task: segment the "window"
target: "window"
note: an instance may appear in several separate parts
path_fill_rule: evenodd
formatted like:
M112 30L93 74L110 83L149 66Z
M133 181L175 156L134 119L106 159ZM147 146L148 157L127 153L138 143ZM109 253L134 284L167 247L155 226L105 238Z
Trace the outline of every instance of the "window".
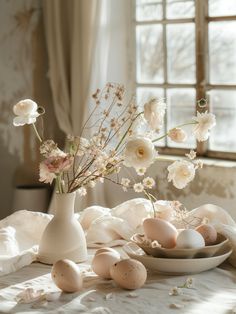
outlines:
M203 110L196 101L203 98L209 100L206 109L214 113L217 119L217 127L212 130L210 140L206 143L196 143L193 137L189 137L186 143L178 144L165 139L160 145L163 152L183 153L190 148L196 149L200 155L223 158L236 159L236 0L136 0L134 5L135 17L135 60L135 79L137 99L140 103L153 96L166 99L167 105L167 112L165 126L166 130L174 126L190 120L197 111Z

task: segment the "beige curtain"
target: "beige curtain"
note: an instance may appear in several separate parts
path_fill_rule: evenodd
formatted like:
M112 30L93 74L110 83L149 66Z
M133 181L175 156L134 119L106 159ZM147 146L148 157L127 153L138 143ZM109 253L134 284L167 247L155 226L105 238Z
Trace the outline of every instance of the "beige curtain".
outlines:
M87 102L91 77L92 65L94 58L97 33L99 28L101 1L81 0L43 0L43 9L45 24L45 29L49 61L49 74L53 97L55 113L61 130L68 134L78 135L84 118L85 110L85 103Z
M49 72L54 104L56 115L60 128L67 134L78 135L85 117L89 110L89 104L90 96L97 88L101 88L109 81L122 83L128 86L127 82L131 82L130 75L130 66L128 63L128 36L130 27L129 22L129 0L44 0L43 6L45 23L45 28L49 59ZM95 204L106 206L111 205L112 192L106 193L106 186L97 184L96 189L90 189L87 197L78 200L77 205L77 210L82 209L90 205ZM49 211L54 206L52 201Z

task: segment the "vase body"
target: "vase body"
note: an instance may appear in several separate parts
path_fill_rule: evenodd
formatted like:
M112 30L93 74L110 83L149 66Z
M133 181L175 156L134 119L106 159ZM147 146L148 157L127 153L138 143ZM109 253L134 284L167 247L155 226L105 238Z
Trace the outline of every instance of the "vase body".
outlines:
M39 244L39 251L37 260L43 263L49 264L53 264L57 261L61 259L69 259L77 263L85 261L87 258L87 248L85 236L84 232L80 224L74 215L74 204L76 193L60 194L56 194L55 209L55 214L51 221L48 224L44 231Z

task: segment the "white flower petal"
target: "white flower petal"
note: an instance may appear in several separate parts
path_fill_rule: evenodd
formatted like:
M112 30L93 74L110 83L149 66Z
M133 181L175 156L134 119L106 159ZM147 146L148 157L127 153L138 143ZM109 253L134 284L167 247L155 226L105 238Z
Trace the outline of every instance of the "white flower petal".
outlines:
M38 106L37 105L35 102L29 99L27 99L19 102L13 107L13 111L16 115L17 117L14 118L13 123L14 126L22 126L26 124L31 124L36 122L36 118L40 115L37 111Z
M142 183L138 183L134 184L133 188L135 192L140 193L144 191L144 187Z
M30 99L20 100L15 106L14 104L13 110L14 114L18 116L30 115L36 112L37 112L38 107L37 103Z
M128 167L133 167L136 169L144 168L148 168L153 162L156 157L157 154L155 150L155 146L149 138L138 136L133 138L132 138L127 142L124 153L124 165Z
M169 173L168 174L168 182L172 181L175 187L179 189L183 189L188 183L194 179L195 175L195 169L194 165L190 162L185 160L179 160L181 161L176 161L167 168Z
M144 117L148 123L151 129L155 131L159 131L163 126L164 121L164 117L166 108L166 104L162 101L158 101L157 99L153 99L144 105Z
M201 142L204 141L205 141L209 138L210 132L209 132L216 124L216 122L215 115L211 113L206 113L208 112L201 113L197 112L197 117L194 117L193 120L197 122L195 126L194 124L193 132L197 140Z

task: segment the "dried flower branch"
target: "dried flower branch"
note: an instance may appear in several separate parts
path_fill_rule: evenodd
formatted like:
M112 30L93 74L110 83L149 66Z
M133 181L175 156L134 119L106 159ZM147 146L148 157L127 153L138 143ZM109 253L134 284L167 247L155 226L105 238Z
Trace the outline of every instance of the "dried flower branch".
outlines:
M154 143L168 136L172 141L181 142L186 140L187 135L181 128L187 125L194 125L193 132L200 141L207 139L209 135L209 131L215 124L214 114L204 113L199 114L191 121L178 126L170 130L164 135L157 137L155 133L159 133L163 125L166 106L163 100L152 99L144 105L144 110L140 112L140 107L136 103L135 97L131 97L130 101L125 102L125 88L120 84L108 83L102 90L98 89L92 95L93 107L78 136L68 135L66 148L62 151L52 139L44 140L36 128L36 119L44 114L44 109L28 98L19 102L12 108L16 116L13 121L14 126L20 126L26 124L32 124L37 137L41 143L40 150L43 159L40 165L40 182L51 183L55 180L58 193L70 193L76 191L82 196L87 195L87 188L94 188L98 182L108 180L117 184L125 191L133 189L137 193L144 193L152 202L155 217L155 205L156 199L149 191L155 187L155 180L148 176L138 182L133 178L120 178L118 174L123 166L135 168L137 175L143 176L149 166L159 159ZM196 153L192 151L187 155L188 159L177 161L168 167L168 181L172 181L175 187L183 189L194 178L196 170L202 166L201 162L195 159ZM187 215L184 209L177 209L175 218L184 221ZM135 132L135 124L145 123L148 130L144 132ZM90 140L83 137L85 130L90 130ZM114 173L116 178L110 177Z

